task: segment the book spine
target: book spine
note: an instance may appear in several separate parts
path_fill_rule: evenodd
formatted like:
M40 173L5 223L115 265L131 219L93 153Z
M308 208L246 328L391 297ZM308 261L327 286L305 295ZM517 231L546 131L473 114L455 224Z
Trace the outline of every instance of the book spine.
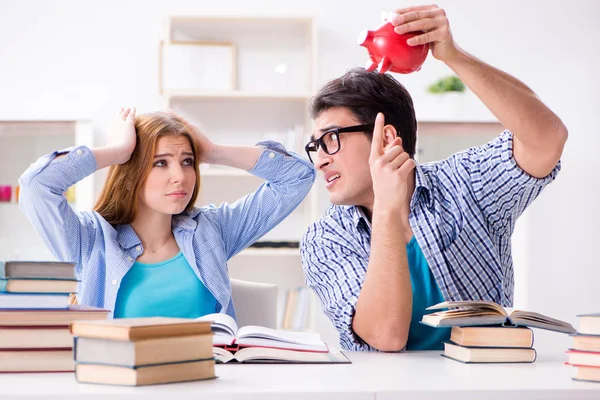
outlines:
M291 329L291 320L293 313L294 304L295 298L295 293L293 289L289 289L287 293L283 320L282 325L282 329Z
M6 262L4 261L0 261L0 278L5 279L7 278L6 273Z
M515 323L514 322L510 317L506 317L506 321L502 324L502 326L507 327L518 327L519 325Z
M76 336L73 337L73 342L72 355L74 363L78 362L77 361L77 347L78 337Z
M8 292L8 280L3 278L0 278L0 292L4 292L4 293Z
M297 304L298 306L296 312L293 329L297 331L301 331L305 330L306 319L306 315L307 308L306 310L307 305L306 300L307 299L306 292L303 287L298 287L298 300Z
M13 353L15 352L22 353L55 352L72 352L72 347L48 347L46 348L2 348L0 352L9 352Z

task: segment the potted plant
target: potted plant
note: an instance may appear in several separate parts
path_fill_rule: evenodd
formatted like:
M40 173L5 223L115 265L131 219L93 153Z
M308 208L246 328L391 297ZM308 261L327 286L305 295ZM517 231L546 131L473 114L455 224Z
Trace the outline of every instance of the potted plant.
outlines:
M466 88L463 82L456 76L452 75L439 79L427 87L427 92L436 97L434 104L435 104L435 116L442 118L457 118L461 116L464 110L464 93Z
M465 86L461 80L456 76L448 76L440 79L435 82L428 87L428 92L434 94L438 94L450 92L465 92Z

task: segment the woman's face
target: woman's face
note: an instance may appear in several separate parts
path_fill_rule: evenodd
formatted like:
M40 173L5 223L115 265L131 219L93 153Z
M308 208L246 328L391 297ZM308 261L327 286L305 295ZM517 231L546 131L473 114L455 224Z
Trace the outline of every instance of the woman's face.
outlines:
M184 211L189 202L194 190L196 179L196 175L193 151L188 138L184 136L166 136L159 139L156 148L151 170L140 191L140 200L142 205L157 212L171 215L178 214Z

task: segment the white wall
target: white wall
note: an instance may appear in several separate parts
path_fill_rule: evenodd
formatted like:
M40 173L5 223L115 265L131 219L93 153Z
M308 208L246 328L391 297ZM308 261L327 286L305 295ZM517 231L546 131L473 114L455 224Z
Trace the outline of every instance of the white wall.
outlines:
M600 2L593 0L564 1L502 0L445 0L437 3L446 8L456 40L462 47L486 61L517 76L530 86L559 114L570 129L570 137L563 159L563 172L533 205L520 225L517 247L517 304L575 322L576 313L600 310L600 298L593 293L600 279L596 248L600 235L600 209L595 205L600 192L598 181L599 162L596 157L599 141L600 79L600 46L597 41L600 33L597 17L600 13ZM157 47L164 17L169 14L314 15L319 23L319 83L339 75L351 66L364 65L367 51L354 43L360 30L377 26L381 11L410 5L407 1L345 1L305 0L301 2L231 0L224 2L183 0L166 2L130 1L0 1L0 119L93 119L99 145L103 142L110 115L121 105L136 105L140 111L149 111L162 106L157 87ZM421 72L399 78L414 94L417 107L422 103L421 88L448 69L430 56ZM566 348L566 338L540 333L541 342L558 342Z

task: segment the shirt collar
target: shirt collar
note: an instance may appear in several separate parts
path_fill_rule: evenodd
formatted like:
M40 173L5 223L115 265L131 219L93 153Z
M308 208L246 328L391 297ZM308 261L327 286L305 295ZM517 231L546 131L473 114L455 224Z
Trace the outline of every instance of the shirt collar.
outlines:
M173 228L177 228L190 231L194 231L196 229L197 225L196 219L194 218L200 214L201 210L200 208L194 208L190 211L186 211L181 214L173 216L172 224Z
M130 224L121 224L114 227L117 232L117 239L122 249L129 249L142 243L134 230Z
M130 224L115 225L115 229L117 232L117 239L120 245L124 249L129 249L138 245L141 244L141 241ZM172 227L191 231L195 230L197 223L193 218L200 213L200 208L195 208L188 212L173 216Z
M433 205L433 199L431 193L431 183L429 177L424 172L421 166L417 165L415 168L415 191L411 200L411 210L413 209L421 196L423 196L426 203L430 209ZM362 220L371 231L371 223L367 217L362 207L358 206L346 206L348 211L351 216L355 226L358 227Z
M363 208L359 206L354 206L353 209L353 219L356 227L361 223L361 219L368 228L369 231L371 231L372 227L371 223L367 217L365 213Z
M422 195L427 205L430 210L433 206L432 186L428 175L424 171L421 165L417 164L415 168L415 191L413 194L411 201L411 210L415 207L416 203Z

